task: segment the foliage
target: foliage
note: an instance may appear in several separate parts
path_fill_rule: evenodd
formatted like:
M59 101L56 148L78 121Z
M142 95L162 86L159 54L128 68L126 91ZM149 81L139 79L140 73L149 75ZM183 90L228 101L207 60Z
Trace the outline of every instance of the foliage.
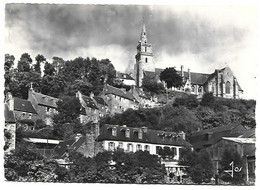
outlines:
M185 96L178 98L175 99L173 106L177 106L181 105L186 107L189 108L193 108L198 107L199 104L197 99L195 95L189 95Z
M14 64L15 57L13 55L5 54L5 62L4 66L5 72L9 71L12 67Z
M226 170L230 170L231 168L230 163L233 162L234 164L234 168L236 167L240 168L243 167L243 160L242 158L237 151L233 148L226 148L223 153L221 158L220 165L220 169L219 174L220 172L220 177L223 181L230 182L233 184L242 184L244 183L244 179L243 170L239 172L234 172L233 174L233 178L228 174L223 171Z
M26 147L19 147L11 154L9 154L5 155L4 165L5 171L5 177L8 181L12 181L35 182L64 182L64 177L59 176L62 174L61 170L58 165L55 161L49 161L45 160L42 156L30 150Z
M35 68L33 68L35 72L37 72L41 74L41 63L42 63L46 61L46 58L42 55L38 54L35 58L36 62L33 66Z
M215 103L215 98L212 92L207 93L203 94L202 101L201 99L200 105L204 106L213 107L214 107Z
M187 149L181 152L179 164L182 165L189 166L184 170L187 172L188 176L190 176L193 182L196 183L200 184L203 182L209 182L210 180L213 176L213 166L212 161L209 155L205 150L201 150L200 152L196 152L189 150L191 149Z
M19 72L30 72L30 65L32 62L32 60L29 54L28 53L24 53L23 55L22 53L20 60L19 59L17 67L18 71Z
M175 69L176 68L170 67L172 68L167 68L160 73L160 79L161 81L165 81L167 86L167 88L176 87L180 87L182 84L182 78L177 72Z
M57 109L58 113L54 115L53 120L54 128L54 132L57 136L65 138L70 138L71 135L79 131L83 127L80 123L79 118L80 113L81 105L78 98L75 97L65 96L61 98L61 100L57 102Z
M5 142L4 147L4 151L8 150L10 146L12 137L12 133L8 130L4 130L4 138Z
M142 87L143 87L145 91L151 92L153 94L157 94L163 91L164 89L163 85L162 83L158 83L158 82L155 77L156 76L154 76L147 75L143 77L142 83Z

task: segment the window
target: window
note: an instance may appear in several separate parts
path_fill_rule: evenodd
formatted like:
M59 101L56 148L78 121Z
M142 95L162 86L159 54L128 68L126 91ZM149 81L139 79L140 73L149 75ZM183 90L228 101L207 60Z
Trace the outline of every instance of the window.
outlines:
M149 58L145 58L145 62L147 63L148 59Z
M230 94L230 91L231 85L229 81L227 81L226 84L226 93L229 94Z
M130 130L128 129L126 129L125 134L125 135L128 139L130 136Z
M116 136L117 135L117 131L116 128L112 128L112 136Z
M214 85L213 83L211 91L214 93Z
M142 150L142 145L141 144L137 144L136 147L136 149L137 151Z
M120 141L118 147L121 149L123 149L123 143L121 142Z
M145 31L144 34L145 35L146 35Z
M114 150L115 148L115 143L113 142L109 142L108 146L108 150Z
M191 91L194 92L195 92L195 88L196 87L192 86Z
M46 112L49 112L50 108L48 107L46 107Z
M198 92L201 93L202 93L202 87L199 87Z
M32 114L30 112L29 117L29 119L32 119Z
M150 146L149 145L145 145L144 150L146 151L150 151Z
M147 52L147 47L145 47L145 52Z
M138 139L142 139L142 132L140 130L138 133Z
M24 112L23 111L22 116L25 117L26 113Z
M128 152L133 151L133 146L130 142L128 145L127 143L127 151L130 151Z

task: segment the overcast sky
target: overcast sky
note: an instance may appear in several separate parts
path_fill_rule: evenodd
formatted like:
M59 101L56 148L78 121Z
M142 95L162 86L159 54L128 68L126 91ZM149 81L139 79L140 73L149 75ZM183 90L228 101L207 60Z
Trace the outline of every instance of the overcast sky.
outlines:
M256 98L256 58L257 54L256 43L256 8L244 7L207 7L153 6L95 5L49 5L7 4L5 12L5 52L15 56L17 62L23 52L29 53L33 59L38 54L44 55L50 62L53 56L61 57L66 60L78 57L95 57L99 59L107 58L111 60L116 69L122 72L132 70L135 62L136 47L140 36L143 17L145 18L148 40L153 45L154 60L156 67L162 68L175 66L178 70L182 64L186 71L189 67L192 72L211 73L228 65L236 76L244 92L244 98Z

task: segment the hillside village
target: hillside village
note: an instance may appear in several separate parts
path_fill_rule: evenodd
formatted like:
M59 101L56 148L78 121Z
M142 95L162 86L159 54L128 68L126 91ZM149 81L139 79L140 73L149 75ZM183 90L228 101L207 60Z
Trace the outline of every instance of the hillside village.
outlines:
M180 85L172 85L169 89L166 81L160 81L161 73L168 69L154 68L152 45L148 43L146 27L143 23L140 39L137 46L136 62L133 74L115 71L112 63L107 59L101 60L86 58L65 61L61 58L53 57L53 63L48 63L42 54L36 57L34 65L28 53L23 54L18 62L17 68L14 68L14 57L8 54L5 57L5 100L4 104L5 128L5 149L6 159L18 154L16 151L22 148L41 156L44 162L53 161L60 167L65 168L64 173L76 170L74 166L80 167L79 160L90 159L94 158L95 165L99 165L98 159L100 155L109 154L107 164L107 171L117 171L119 162L115 156L122 149L124 153L119 154L144 152L158 156L161 165L151 166L161 172L160 182L156 181L156 177L148 180L139 176L133 181L125 179L121 181L112 178L107 181L103 181L96 176L82 182L137 183L220 183L219 179L224 183L254 184L255 174L255 100L242 100L243 89L229 67L218 69L209 74L190 72L190 68L185 72L183 65L180 70L174 70L181 80ZM203 179L194 179L192 167L188 154L198 157L207 155L212 165L210 169L210 174ZM236 162L236 166L242 169L238 172L232 169L232 180L229 174L225 174L223 164L223 156L233 151L241 160ZM10 170L6 175L9 180L35 181L35 177L27 178L25 174L20 179L18 173ZM54 181L61 181L66 177L61 178L56 177ZM88 168L85 170L95 173L93 168ZM43 73L40 68L41 64L45 64ZM81 154L78 158L72 159L73 155ZM155 81L152 85L144 81ZM239 176L234 180L233 175ZM146 171L146 175L153 175ZM227 146L231 151L226 151ZM53 181L54 177L47 180ZM106 152L116 152L112 154ZM133 176L138 174L128 174ZM41 181L40 177L36 180Z

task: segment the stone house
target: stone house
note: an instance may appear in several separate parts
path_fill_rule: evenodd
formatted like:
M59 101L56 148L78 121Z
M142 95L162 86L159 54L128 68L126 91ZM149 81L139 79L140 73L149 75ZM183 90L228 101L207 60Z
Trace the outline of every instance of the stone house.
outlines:
M9 153L10 151L15 149L16 130L16 122L14 114L12 110L9 110L9 108L7 104L5 102L4 107L4 113L5 123L4 132L8 132L10 135L10 139L6 139L6 136L5 139L5 143L8 143L8 148L5 149L5 153Z
M87 123L91 121L94 123L98 123L101 117L105 116L105 115L109 114L109 109L107 104L102 97L98 96L94 96L94 94L92 93L88 96L82 95L82 93L78 91L76 94L76 97L80 99L79 100L81 104L81 112L80 119L81 123Z
M59 100L60 99L56 98L36 92L31 88L28 93L28 101L30 101L36 110L38 114L37 119L44 121L47 126L53 126L53 121L52 117L57 113L57 103Z
M24 127L29 130L34 130L35 128L35 122L38 116L38 114L34 107L30 101L19 98L13 97L9 91L6 96L6 98L5 102L9 110L9 111L13 111L15 118L15 119L17 123L17 127L23 126Z
M129 74L125 73L117 72L116 74L116 78L115 80L119 82L117 83L119 83L130 86L135 85L135 81L133 77Z
M104 86L103 93L101 96L105 98L104 99L106 102L108 106L110 116L111 115L113 115L117 113L121 113L129 108L136 109L138 109L139 105L139 103L138 101L131 92L127 91L124 89L123 88L121 89L111 86L107 84L107 85Z

